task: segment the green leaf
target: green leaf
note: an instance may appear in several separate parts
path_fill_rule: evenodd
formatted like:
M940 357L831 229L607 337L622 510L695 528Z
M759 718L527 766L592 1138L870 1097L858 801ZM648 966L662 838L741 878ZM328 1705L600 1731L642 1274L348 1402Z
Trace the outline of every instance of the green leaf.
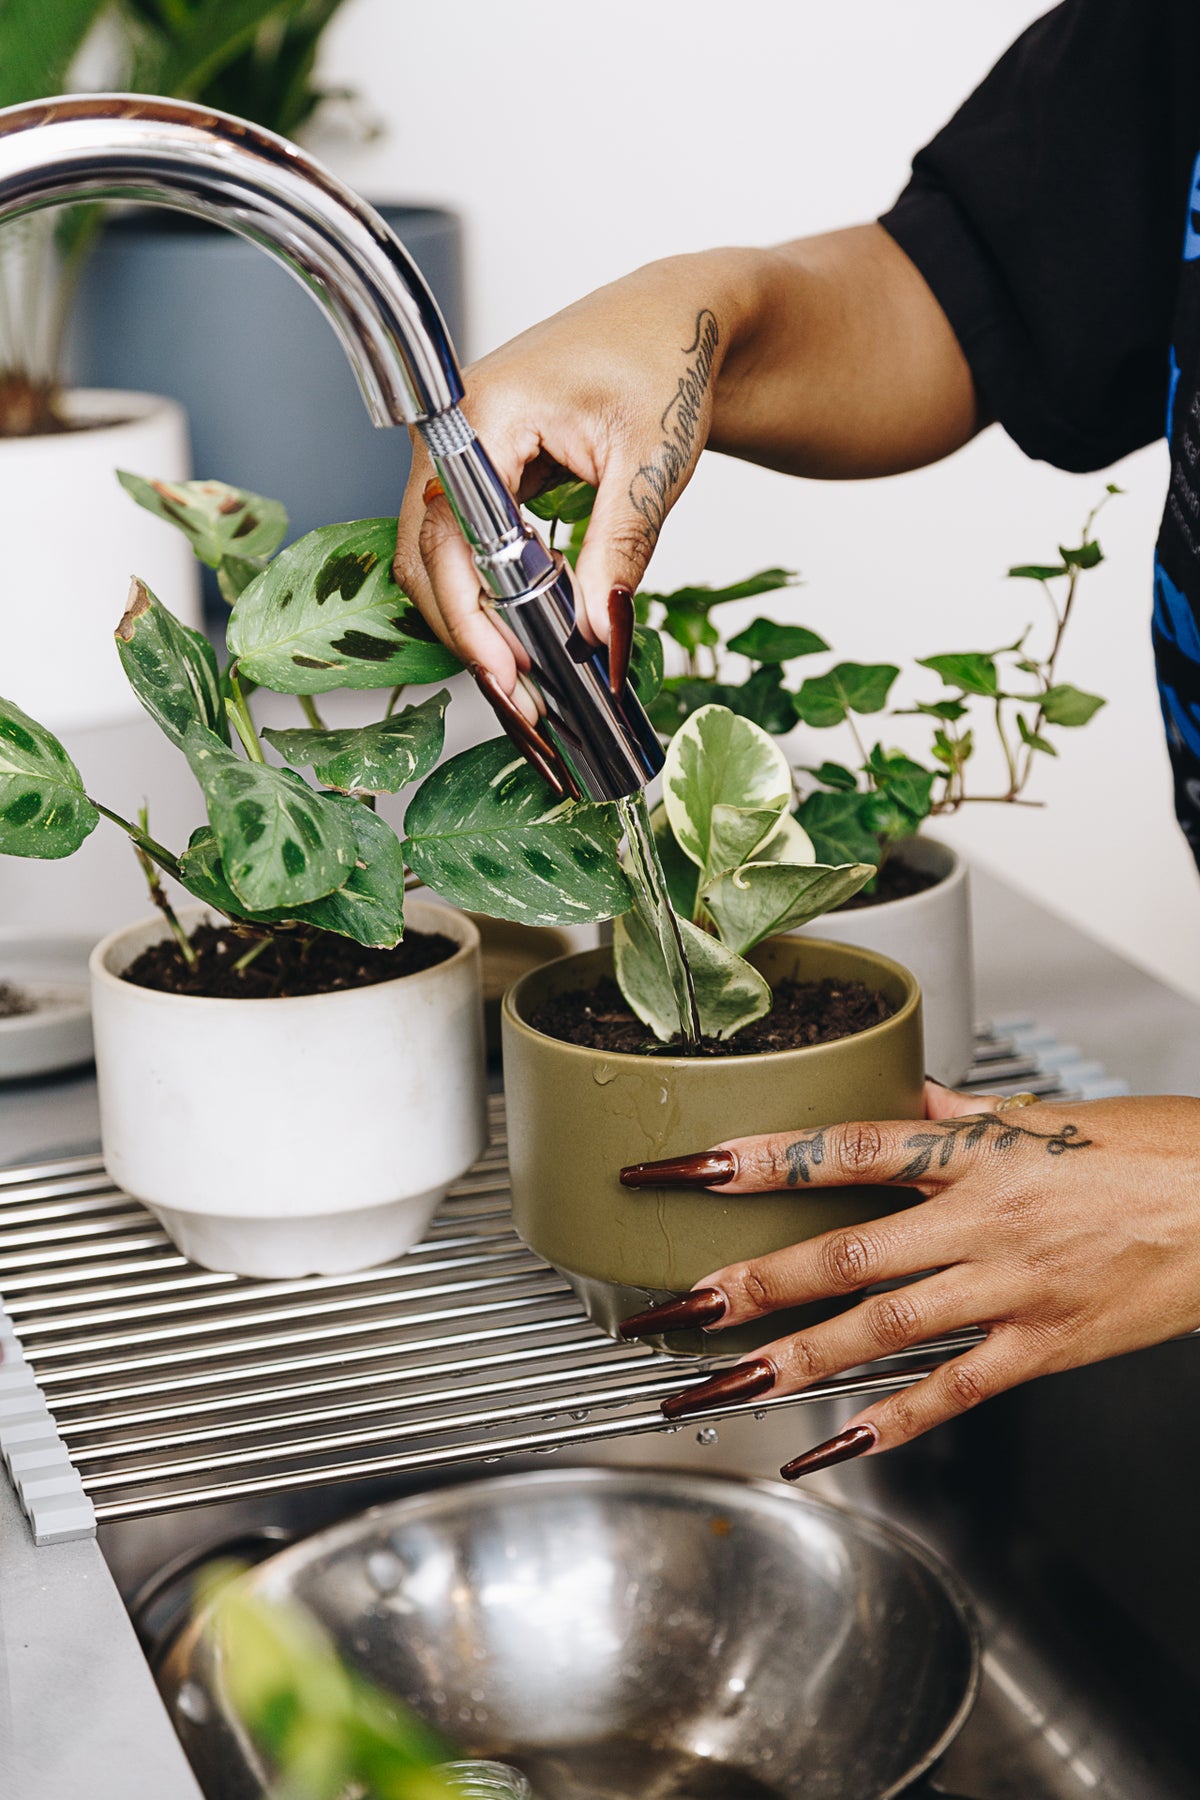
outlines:
M711 621L707 605L670 601L664 603L660 627L662 632L680 645L690 656L701 647L713 648L720 643L720 636L716 626Z
M714 588L702 585L685 587L668 594L645 591L639 596L642 602L663 608L661 629L691 654L701 646L712 647L719 643L719 634L708 616L714 606L752 597L793 585L797 578L793 572L773 567L725 588Z
M116 470L119 482L135 501L156 516L176 526L187 537L198 560L217 570L227 558L239 563L272 556L282 542L287 530L287 513L282 504L215 480L169 482L148 479L124 470Z
M702 1033L707 1037L726 1038L769 1011L773 1000L770 988L759 972L712 936L680 918L679 925L692 974ZM617 979L628 1005L661 1041L669 1042L679 1030L676 1004L656 935L638 910L631 910L613 922L614 959Z
M900 751L887 751L880 745L876 745L867 760L866 771L881 794L904 811L910 820L910 831L929 814L935 774Z
M235 896L254 910L292 908L321 897L345 883L357 860L355 838L343 809L334 804L335 797L316 793L291 771L245 761L206 728L192 724L182 746L205 795L209 818L220 848L222 865Z
M0 698L0 854L41 859L59 859L73 854L96 826L100 815L87 797L78 770L57 738L10 701Z
M1060 546L1060 553L1066 566L1085 570L1093 568L1104 560L1100 545L1094 540L1090 540L1076 548L1070 549Z
M1024 744L1033 750L1053 756L1058 756L1057 748L1046 738L1032 729L1028 724L1024 716L1018 712L1016 716L1019 733Z
M836 867L756 860L722 875L704 890L703 899L717 926L724 945L743 955L767 937L796 928L845 903L877 874L875 863L854 863Z
M596 488L581 480L569 479L545 490L540 494L522 503L530 513L541 520L575 524L590 519L596 496Z
M886 844L912 837L918 828L921 817L900 802L891 789L882 789L863 797L861 818L863 824L877 839L876 855L878 855L878 841Z
M877 864L880 858L880 846L874 834L864 822L864 811L871 796L861 794L818 791L808 796L796 810L795 816L812 841L817 861L829 867L861 862Z
M172 742L181 748L189 726L197 722L225 741L228 737L216 654L204 635L180 623L139 578L133 577L126 609L115 633L120 660L136 696Z
M864 665L843 662L824 675L807 679L794 698L795 711L802 721L814 728L825 729L842 723L849 712L868 714L882 710L899 671L895 665Z
M663 799L671 828L682 851L709 876L749 859L790 803L792 788L790 768L779 746L759 727L719 706L702 707L682 726L668 746L663 774ZM734 856L732 861L712 862L713 854ZM717 807L723 808L714 828L714 814Z
M1065 727L1077 727L1085 725L1106 702L1103 698L1079 689L1068 684L1058 684L1045 690L1038 698L1044 717L1048 723Z
M686 720L701 707L723 701L726 692L725 685L703 677L680 676L666 678L659 693L647 709L650 718L657 731L667 737L673 735Z
M843 765L830 761L826 761L816 767L804 766L803 772L811 774L821 786L838 791L853 792L857 791L857 777L853 771Z
M934 702L918 702L911 708L898 709L894 716L905 716L924 715L950 722L956 722L968 713L968 708L963 702L951 699Z
M312 767L317 780L323 787L371 793L394 793L431 772L442 752L444 741L444 715L451 696L444 688L427 700L404 709L393 716L361 728L331 729L264 729L262 736L294 767Z
M777 624L760 616L749 626L728 640L727 649L763 664L781 664L793 659L828 650L829 646L819 635L803 627Z
M740 716L747 718L772 735L786 735L796 724L794 697L783 685L781 668L774 664L767 664L757 669L741 687L721 683L714 698Z
M1043 582L1065 575L1067 571L1065 564L1055 565L1020 565L1010 568L1007 573L1009 578L1028 579Z
M629 890L616 855L621 829L615 806L554 800L545 784L503 737L489 741L448 760L428 777L407 807L405 850L410 867L431 889L467 909L529 924L582 924L611 917L629 907Z
M251 678L279 692L318 693L337 688L367 689L444 680L459 671L459 661L445 649L393 579L391 566L396 530L395 519L376 519L321 527L288 546L241 594L230 613L228 648Z
M664 680L664 652L660 634L652 628L639 625L634 628L628 678L635 694L644 707L650 707L659 695Z
M83 42L101 12L107 9L108 0L23 0L5 0L0 7L0 108L65 92L67 74Z
M173 6L170 12L171 30L156 42L142 45L142 56L136 75L139 90L192 99L249 45L266 20L298 12L304 0L194 0L190 6Z
M918 665L929 669L940 676L946 686L981 696L996 697L999 692L999 681L994 657L982 653L965 652L944 654L918 660Z

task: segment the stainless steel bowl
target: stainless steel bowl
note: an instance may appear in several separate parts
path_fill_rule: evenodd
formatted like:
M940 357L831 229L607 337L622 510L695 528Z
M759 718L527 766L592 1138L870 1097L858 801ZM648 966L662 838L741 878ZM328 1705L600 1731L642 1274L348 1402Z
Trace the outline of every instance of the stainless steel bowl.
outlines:
M946 1748L968 1712L978 1679L978 1648L972 1619L951 1578L921 1545L871 1520L768 1483L667 1472L598 1468L537 1472L461 1484L380 1507L279 1553L244 1578L261 1597L301 1600L331 1632L347 1660L476 1755L494 1757L526 1771L539 1800L885 1800L916 1781ZM265 1775L231 1716L202 1617L186 1629L161 1674L175 1720L209 1800L248 1800L262 1794Z

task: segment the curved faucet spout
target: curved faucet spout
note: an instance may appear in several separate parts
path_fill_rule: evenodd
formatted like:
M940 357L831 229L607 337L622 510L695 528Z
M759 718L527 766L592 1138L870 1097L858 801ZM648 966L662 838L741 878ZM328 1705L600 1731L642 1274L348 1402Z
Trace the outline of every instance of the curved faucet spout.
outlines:
M417 425L474 559L482 586L522 649L545 704L549 728L578 790L593 799L613 800L638 791L663 764L662 748L632 688L611 693L606 653L578 631L572 571L529 527L459 405L464 386L453 348L434 298L400 242L375 212L294 145L241 119L198 106L151 96L110 94L63 97L0 110L0 221L41 208L77 201L128 200L162 204L211 220L248 238L284 264L320 304L342 343L376 425Z
M287 267L325 311L350 360L372 419L378 426L420 422L454 407L463 396L462 379L446 327L427 284L401 244L375 212L293 144L237 118L187 103L141 95L106 94L62 97L0 110L0 219L74 201L121 200L161 204L211 220L257 243Z

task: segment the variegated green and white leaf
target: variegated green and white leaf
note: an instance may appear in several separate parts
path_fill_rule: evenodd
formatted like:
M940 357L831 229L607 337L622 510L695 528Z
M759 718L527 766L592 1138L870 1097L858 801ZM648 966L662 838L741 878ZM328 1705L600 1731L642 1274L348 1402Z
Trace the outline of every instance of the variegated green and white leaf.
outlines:
M758 830L757 841L735 861L742 862L765 840L790 803L792 784L789 764L775 740L754 723L722 706L708 705L693 713L674 735L667 749L663 778L663 798L671 827L682 850L707 874L718 873L711 860L715 848L719 858L730 854L735 817L727 810L717 822L717 841L714 846L714 811L718 806L758 815L745 822L747 840Z
M220 848L222 866L234 894L251 910L292 908L327 895L345 883L358 858L354 832L334 797L317 793L291 771L245 761L206 728L193 724L184 738L184 751L205 795L209 819Z
M701 875L701 886L713 879L716 875L735 868L763 853L766 842L777 835L781 818L789 816L771 807L740 807L717 803L711 810L709 841L705 862Z
M696 864L681 851L671 831L665 808L661 802L651 810L650 821L656 849L667 887L669 900L675 912L683 918L694 919L699 892L700 871Z
M271 556L282 542L287 530L287 513L282 504L216 480L173 481L151 480L124 470L117 470L118 479L127 492L143 507L180 529L188 539L198 560L217 570L226 558L248 562Z
M441 754L444 742L444 715L451 695L444 688L426 701L406 708L391 717L358 729L265 729L262 734L291 766L311 766L321 786L350 792L395 793L431 771Z
M407 807L405 853L410 867L431 889L464 908L515 921L540 925L583 923L609 918L629 907L629 889L618 862L619 821L613 805L556 800L505 738L487 741L449 760L428 777Z
M702 1033L707 1037L726 1038L769 1011L772 1003L771 989L758 971L712 936L680 918L680 930L692 974ZM635 1014L664 1042L669 1042L680 1030L676 1002L655 932L636 908L613 921L615 971L622 993Z
M367 689L444 680L460 670L459 661L445 649L393 579L390 565L396 538L396 519L378 519L321 527L289 546L236 598L228 625L228 647L250 678L279 692L315 694L337 688Z
M141 703L174 743L181 747L189 725L199 722L224 740L227 735L216 654L205 636L179 622L138 577L132 578L126 610L115 632L119 655L128 680Z
M877 872L873 866L859 863L832 867L814 864L750 862L739 869L722 874L704 890L703 900L717 927L723 944L742 955L767 938L803 925L851 899Z
M77 767L54 736L12 702L0 698L0 854L51 860L72 855L94 828L100 816L86 794Z
M263 923L301 922L347 937L368 947L391 948L403 937L404 857L394 830L371 809L342 795L329 795L329 802L344 809L356 842L357 862L343 888L299 907L254 911L243 904L225 881L218 842L210 826L196 830L181 860L183 884L197 897L233 917Z
M754 860L764 862L811 864L816 862L816 852L812 840L793 814L785 813L780 819L776 830L757 850Z

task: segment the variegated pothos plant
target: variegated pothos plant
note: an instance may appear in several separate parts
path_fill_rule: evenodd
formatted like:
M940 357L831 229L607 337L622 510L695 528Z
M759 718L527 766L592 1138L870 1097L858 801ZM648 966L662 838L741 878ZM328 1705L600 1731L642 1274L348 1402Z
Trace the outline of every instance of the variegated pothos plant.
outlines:
M281 550L288 520L280 504L215 481L167 483L120 475L135 500L184 532L231 604L224 669L206 637L182 623L136 578L115 636L126 675L143 706L186 758L203 793L208 818L177 853L156 841L145 817L127 820L87 794L80 773L58 740L10 700L0 700L0 853L54 859L76 851L104 814L130 836L186 958L194 954L154 872L160 868L253 939L284 930L329 931L373 947L392 947L402 936L406 872L449 900L474 911L530 924L575 924L615 918L617 975L634 1012L664 1041L678 1028L664 966L620 853L621 825L614 806L557 799L502 737L441 762L447 689L398 709L402 688L444 681L460 667L391 577L394 518L323 527ZM744 957L762 939L842 903L872 875L869 865L819 866L806 834L791 816L792 782L786 760L766 731L718 705L696 712L670 744L655 832L692 968L705 1035L727 1036L769 1009L770 990ZM316 696L341 688L389 690L385 715L367 725L329 730L317 711ZM299 696L307 725L258 731L249 700L256 686ZM662 680L662 649L654 632L639 631L631 679L649 704ZM375 809L376 798L413 785L402 842ZM283 761L268 763L264 741Z

